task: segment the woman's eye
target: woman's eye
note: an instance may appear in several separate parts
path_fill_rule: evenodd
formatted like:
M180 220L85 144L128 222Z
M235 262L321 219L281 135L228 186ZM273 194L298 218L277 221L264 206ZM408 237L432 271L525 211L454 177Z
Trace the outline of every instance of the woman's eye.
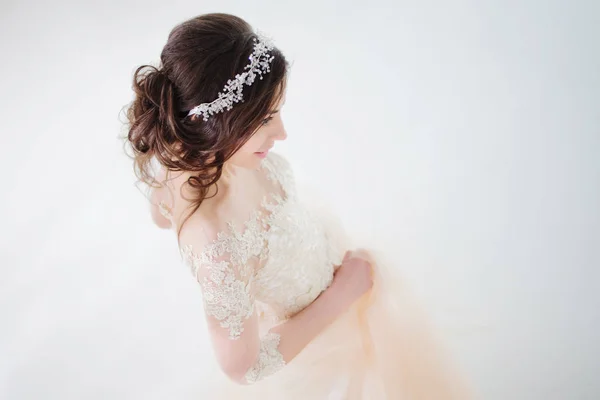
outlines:
M273 117L271 116L269 117L268 117L264 119L263 118L262 125L266 125L267 123L273 119Z

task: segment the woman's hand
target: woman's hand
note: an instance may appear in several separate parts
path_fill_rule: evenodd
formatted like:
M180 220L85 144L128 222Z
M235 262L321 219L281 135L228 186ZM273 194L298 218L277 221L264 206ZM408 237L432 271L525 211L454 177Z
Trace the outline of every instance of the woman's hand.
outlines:
M152 186L151 189L150 204L152 219L156 226L162 229L170 229L172 225L172 221L168 214L171 214L171 207L167 206L167 186L157 187ZM162 165L155 178L157 181L163 185L167 185L167 175L166 170Z
M152 188L153 191L151 197L150 208L152 219L155 225L162 229L170 229L172 225L171 220L167 216L163 214L166 211L161 211L161 205L162 201L160 196L156 195L156 189ZM165 206L164 210L169 208Z
M369 253L363 249L359 249L354 251L347 251L341 265L334 274L334 278L332 284L327 290L334 294L332 297L344 310L348 308L357 300L371 289L373 285L372 259Z

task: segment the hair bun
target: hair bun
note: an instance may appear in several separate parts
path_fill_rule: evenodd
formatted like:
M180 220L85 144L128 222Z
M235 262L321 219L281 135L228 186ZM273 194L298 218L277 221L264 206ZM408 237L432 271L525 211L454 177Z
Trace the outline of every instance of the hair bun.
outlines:
M140 67L136 72L135 81L138 86L138 90L134 89L143 102L144 110L153 110L158 111L157 118L162 122L167 121L169 116L166 112L173 109L171 102L173 97L174 87L173 83L168 77L164 70L151 66L149 70L142 72Z
M174 136L177 123L176 118L176 91L173 83L168 77L165 71L150 65L142 65L135 71L133 85L135 97L129 111L128 117L132 123L129 138L134 148L141 153L155 153L158 149L156 144Z

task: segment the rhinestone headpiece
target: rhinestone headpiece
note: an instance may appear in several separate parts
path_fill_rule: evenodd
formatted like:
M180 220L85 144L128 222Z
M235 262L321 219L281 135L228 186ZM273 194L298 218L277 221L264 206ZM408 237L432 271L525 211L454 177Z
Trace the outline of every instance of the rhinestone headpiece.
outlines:
M244 67L244 72L237 74L233 80L228 80L223 90L213 102L198 105L188 112L188 116L194 114L203 116L204 121L207 121L210 115L232 109L233 104L243 100L242 90L245 84L249 86L253 84L257 75L262 80L265 73L270 72L270 64L274 57L268 53L274 47L272 41L262 33L257 33L258 39L254 37L254 49L252 53L249 57L250 62Z

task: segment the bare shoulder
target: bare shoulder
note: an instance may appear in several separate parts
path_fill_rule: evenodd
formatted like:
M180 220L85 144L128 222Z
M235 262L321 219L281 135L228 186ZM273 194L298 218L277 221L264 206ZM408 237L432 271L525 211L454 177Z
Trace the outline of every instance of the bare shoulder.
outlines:
M226 247L222 246L222 234L227 230L227 223L219 212L210 212L209 209L214 211L215 207L206 207L200 207L194 214L193 213L183 225L179 237L179 250L184 261L191 269L192 273L199 282L203 276L207 277L210 270L201 266L219 262L228 262Z
M205 200L198 209L184 222L180 232L180 243L181 247L186 246L192 246L195 250L199 251L207 245L217 239L219 233L223 227L223 222L219 219L218 214L214 211L219 208L212 204L205 204Z
M228 234L233 229L242 229L255 210L259 209L265 196L270 189L264 182L261 176L263 172L256 170L240 170L237 178L237 183L220 186L217 192L210 192L215 195L207 197L193 213L183 224L180 234L180 245L188 244L198 249L212 243L222 234ZM274 154L269 154L269 159L278 164L270 167L277 169L279 164L284 161L281 156Z

